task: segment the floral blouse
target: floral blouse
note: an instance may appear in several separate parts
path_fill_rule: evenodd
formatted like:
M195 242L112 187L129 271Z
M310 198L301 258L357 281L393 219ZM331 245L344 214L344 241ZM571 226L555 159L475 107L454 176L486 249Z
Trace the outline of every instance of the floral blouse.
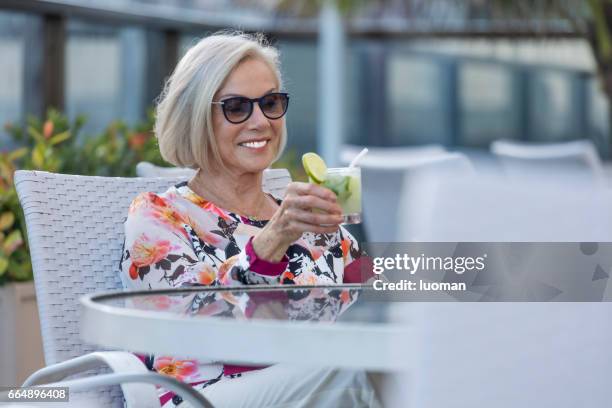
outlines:
M161 194L148 192L138 195L131 204L125 224L125 241L121 264L121 279L127 289L162 289L206 285L295 284L309 285L318 284L352 283L361 281L359 263L360 253L357 242L342 226L335 234L306 233L289 247L282 261L274 263L257 258L250 241L267 222L246 217L223 209L197 195L184 181ZM204 387L219 380L224 375L234 375L254 368L231 366L210 361L180 360L165 356L141 357L149 369L173 376L197 387ZM195 295L178 305L162 304L161 308L180 307L187 313L195 313L205 305L210 309L210 302L204 302ZM330 313L329 300L324 308L312 298L310 304L302 304L293 308L296 318L307 309L309 317L319 313ZM353 301L354 294L342 291L334 302L338 314ZM241 301L235 304L239 312L248 313Z

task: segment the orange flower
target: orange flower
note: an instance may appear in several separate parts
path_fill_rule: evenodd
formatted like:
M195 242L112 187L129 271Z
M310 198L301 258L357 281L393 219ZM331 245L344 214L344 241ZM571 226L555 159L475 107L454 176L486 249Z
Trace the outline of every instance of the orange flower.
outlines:
M182 302L179 300L175 300L172 296L164 295L157 295L155 296L139 297L135 297L132 301L132 305L139 310L167 310L178 304Z
M314 275L302 273L295 278L294 282L299 285L316 285L317 283L317 279Z
M183 224L190 224L183 217L182 215L170 207L159 207L154 209L151 214L157 221L165 225L178 230L184 233Z
M166 221L171 225L182 225L185 221L181 214L173 209L166 207L158 210L157 214L162 221Z
M225 284L230 282L231 277L228 278L228 272L237 261L238 260L238 256L236 255L232 257L231 257L224 262L219 268L218 274L219 280L220 281Z
M153 304L153 305L155 309L160 310L165 310L169 309L172 305L173 304L172 300L170 296L162 295L158 296L155 296L148 300Z
M154 369L161 374L175 378L181 381L197 373L197 361L193 360L175 360L170 357L158 357L154 363Z
M227 214L213 203L211 202L205 202L207 203L200 206L205 210L210 212L220 217L225 220L229 220L230 218Z
M157 194L148 192L150 193L146 193L146 198L155 206L164 208L168 207L168 203L163 198L158 196Z
M295 275L291 272L287 270L283 272L281 276L281 282L285 280L286 279L293 280L295 279Z
M135 212L138 209L146 205L148 196L147 193L141 193L134 199L130 205L128 212L131 214Z
M202 264L202 269L197 273L198 281L201 284L205 285L209 285L215 280L216 274L214 270L210 265L206 264Z
M316 261L322 254L324 252L318 247L314 247L310 249L310 250L312 258Z
M227 214L213 203L205 199L191 191L186 192L186 198L195 204L199 206L205 210L210 212L220 217L225 220L229 220L231 218Z
M141 208L149 208L153 206L162 206L166 208L167 204L164 199L158 196L155 193L148 192L139 194L130 204L129 211L130 214Z
M346 259L349 252L350 244L350 240L348 239L343 239L341 243L341 247L344 261L346 262Z
M183 224L188 223L180 213L176 211L173 207L169 205L167 201L153 193L147 193L145 200L150 207L148 213L149 217L150 216L159 222L173 228L183 231Z
M145 133L139 132L141 133L136 133L132 135L131 136L128 140L128 142L131 148L137 150L141 148L145 144L149 137L149 135Z
M131 265L129 269L129 275L132 280L134 280L138 278L138 267L133 263L131 263Z
M199 206L203 206L209 203L210 202L206 200L200 196L191 191L187 191L185 195L186 198L190 201Z
M211 244L217 247L221 241L221 237L218 235L209 232L205 229L201 228L200 225L194 222L187 223L192 226L197 236L201 238L205 243Z
M45 139L49 139L53 134L54 127L54 123L52 121L48 120L44 123L43 128L43 137L44 135Z
M348 291L347 290L343 290L340 295L340 298L342 302L346 304L347 303L350 301L350 295Z
M137 239L134 243L132 248L131 255L133 264L137 267L150 265L155 263L166 257L171 248L170 242L166 240L162 240L152 241L147 235L143 233Z

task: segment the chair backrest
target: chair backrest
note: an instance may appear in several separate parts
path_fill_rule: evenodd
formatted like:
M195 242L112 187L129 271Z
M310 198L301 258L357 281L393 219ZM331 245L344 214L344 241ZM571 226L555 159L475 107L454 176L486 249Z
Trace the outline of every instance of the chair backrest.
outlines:
M91 292L121 289L121 283L118 272L123 236L123 225L130 202L142 191L163 191L173 184L180 182L183 178L170 179L116 178L67 175L35 171L16 171L15 176L16 189L25 215L36 289L46 364L54 364L93 351L92 347L82 344L79 338L79 296Z
M149 162L139 162L136 167L136 172L138 177L182 177L186 179L193 177L196 171L189 168L163 167L155 165ZM264 190L279 198L283 197L287 186L291 180L291 176L288 170L284 169L268 169L264 170Z
M364 147L368 147L369 153L363 158L361 163L377 163L382 162L401 163L406 160L422 159L445 154L447 151L443 145L435 144L431 144L416 146L390 147L377 147L352 145L346 144L341 147L340 158L340 162L345 165L349 164L355 156L361 152Z
M124 223L130 203L139 193L147 191L161 192L186 178L126 178L67 175L36 171L16 171L15 176L16 187L25 216L36 288L46 364L52 364L94 351L94 347L83 344L79 337L79 297L87 293L121 289L121 283L118 272L124 236ZM264 175L264 190L280 192L282 182L288 183L287 177L269 179Z
M530 143L505 140L497 140L492 143L490 147L491 152L497 157L506 175L513 181L521 181L538 179L553 184L557 184L585 186L601 186L605 184L603 167L595 146L590 140L579 140L557 143Z
M140 162L136 165L136 173L138 177L178 177L191 178L196 172L196 170L190 168L168 167L161 167L149 162L144 161Z
M368 162L361 164L362 176L363 221L367 240L371 242L395 242L398 238L398 219L411 216L406 214L413 212L413 197L414 186L418 183L433 182L438 179L461 174L472 174L474 169L469 159L461 153L445 153L434 156L412 160L406 160L400 163L394 163L382 161L380 163Z

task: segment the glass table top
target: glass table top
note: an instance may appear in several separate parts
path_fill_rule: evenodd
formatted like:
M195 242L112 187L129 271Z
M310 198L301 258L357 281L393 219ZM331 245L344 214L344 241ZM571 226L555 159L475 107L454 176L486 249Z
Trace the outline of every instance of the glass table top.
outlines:
M131 312L140 311L196 318L211 317L239 320L269 320L325 322L333 322L337 321L376 324L392 323L393 317L392 309L396 309L399 305L388 302L376 302L367 299L367 292L373 290L370 285L348 284L307 286L291 285L259 285L224 287L192 287L166 290L130 291L93 295L90 299L95 305L108 307L114 310Z
M370 301L367 295L372 286L339 284L331 286L259 285L224 287L194 287L166 290L132 291L92 294L82 297L81 338L88 343L124 350L165 355L177 355L238 364L267 364L282 363L392 371L406 370L414 349L415 336L411 323L413 305L409 303Z

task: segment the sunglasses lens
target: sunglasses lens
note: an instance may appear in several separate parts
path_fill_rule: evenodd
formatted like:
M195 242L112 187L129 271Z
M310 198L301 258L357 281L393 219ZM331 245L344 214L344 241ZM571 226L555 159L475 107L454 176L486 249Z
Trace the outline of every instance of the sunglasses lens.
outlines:
M262 111L268 118L273 119L277 119L283 116L286 112L288 103L288 99L287 95L283 94L276 93L264 96L260 101L260 107Z
M224 100L223 108L227 119L231 122L241 122L245 120L249 116L251 112L252 106L251 102L247 98L239 97L235 97Z

